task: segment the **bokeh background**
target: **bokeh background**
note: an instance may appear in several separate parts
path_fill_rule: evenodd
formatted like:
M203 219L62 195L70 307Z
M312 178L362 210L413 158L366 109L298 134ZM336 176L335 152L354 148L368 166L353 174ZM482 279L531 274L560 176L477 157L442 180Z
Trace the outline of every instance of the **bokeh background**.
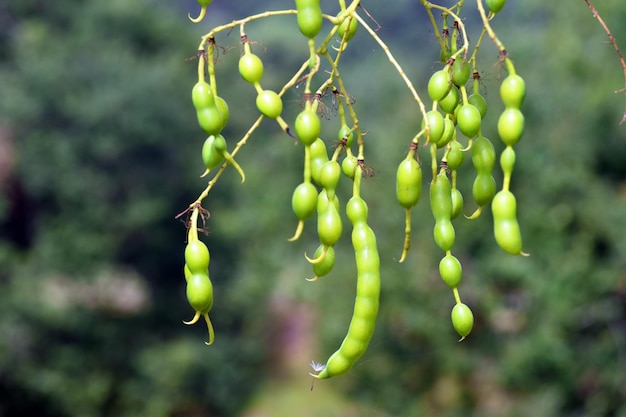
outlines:
M205 21L195 26L186 17L199 11L194 1L74 1L6 0L0 6L0 416L148 416L152 417L267 416L626 416L626 126L620 126L625 95L612 93L625 84L613 46L583 2L511 1L492 23L527 82L526 133L517 148L518 159L512 187L518 198L519 217L528 258L507 255L494 244L488 211L476 221L458 220L455 253L465 268L460 293L477 318L473 334L460 344L448 318L455 300L437 274L441 253L432 240L432 217L426 197L413 213L413 245L407 261L399 265L405 214L394 201L395 171L421 121L416 106L379 46L361 29L342 60L342 73L367 136L367 161L375 173L362 184L382 258L382 307L371 347L347 376L311 384L309 361L322 362L337 348L347 328L354 299L355 271L347 232L338 246L335 271L314 284L303 280L312 273L302 254L316 250L315 221L310 221L300 241L288 243L296 224L290 202L292 189L302 180L302 149L267 120L236 158L248 174L244 185L230 168L204 203L211 213L205 241L210 249L215 302L211 315L216 332L215 345L205 347L206 328L181 324L193 314L186 302L182 272L185 226L175 218L204 188L200 150L204 138L189 98L196 76L195 52L201 35L217 25L260 11L293 8L290 1L236 2L215 0ZM416 1L362 2L381 27L378 31L421 94L432 72L440 68L438 46L422 6ZM293 17L277 17L249 23L246 29L265 65L264 87L279 89L309 54ZM231 117L224 136L237 141L257 117L253 89L240 79L236 65L241 50L237 31L219 34L218 89L230 105ZM502 107L497 88L503 74L494 45L485 41L480 54L481 77L490 108L482 132L496 143L495 121ZM607 0L596 4L620 45L626 48L626 8L621 0ZM301 92L294 88L285 94L285 119L292 120L300 109ZM458 177L470 212L472 168L468 157ZM480 29L472 1L464 12L471 41L477 39ZM332 146L339 118L324 120L324 139ZM322 1L325 12L336 13L336 1ZM338 192L346 201L350 185L344 181Z

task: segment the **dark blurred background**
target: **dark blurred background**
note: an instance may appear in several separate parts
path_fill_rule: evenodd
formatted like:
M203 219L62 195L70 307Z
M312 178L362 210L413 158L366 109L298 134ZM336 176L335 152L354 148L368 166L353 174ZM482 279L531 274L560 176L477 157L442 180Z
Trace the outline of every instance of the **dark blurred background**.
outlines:
M377 234L383 267L381 312L370 348L348 375L311 385L309 361L323 361L337 348L346 331L354 300L355 272L347 231L337 248L337 266L330 275L312 284L303 279L313 274L302 255L316 248L315 221L308 222L302 239L288 243L297 222L291 210L291 191L302 180L302 148L267 120L237 156L248 177L242 186L235 171L229 168L203 204L211 213L208 236L202 237L210 249L215 302L211 315L216 332L216 344L207 348L205 327L183 325L193 314L186 301L182 269L186 226L175 218L206 186L199 152L204 138L189 98L198 63L193 59L201 35L216 26L259 11L293 8L288 1L242 2L214 1L204 22L195 26L186 17L199 11L195 1L59 1L7 0L0 7L0 417L12 416L258 416L626 416L626 126L620 126L625 96L612 93L625 83L614 49L583 2L511 1L492 23L527 82L526 132L518 147L514 185L527 258L506 255L493 242L489 211L476 221L458 220L455 254L465 266L461 294L477 319L472 335L459 345L449 315L455 299L437 274L441 253L432 240L432 217L426 197L413 213L413 246L405 264L396 263L402 247L404 213L394 200L395 171L420 123L417 107L380 47L361 29L342 60L342 73L366 134L368 161L375 175L364 180L362 192L370 207L370 222ZM438 46L427 16L418 1L362 2L381 27L379 33L422 94L431 73L440 68ZM264 88L279 89L307 57L308 50L293 17L276 17L248 23L246 29L265 65ZM219 33L218 89L230 105L231 119L224 133L232 147L257 117L253 90L238 75L239 34ZM503 74L495 47L487 40L480 52L481 77L490 108L482 132L500 148L494 125L501 108L497 86ZM621 0L607 0L596 5L620 44L626 49L626 8ZM301 90L286 92L284 118L291 122L300 109ZM458 176L470 213L472 170L469 156ZM467 2L464 13L471 41L480 33L475 6ZM339 127L336 116L324 121L323 135L330 147ZM346 202L350 185L344 180L338 194ZM337 13L336 1L322 4L326 13Z

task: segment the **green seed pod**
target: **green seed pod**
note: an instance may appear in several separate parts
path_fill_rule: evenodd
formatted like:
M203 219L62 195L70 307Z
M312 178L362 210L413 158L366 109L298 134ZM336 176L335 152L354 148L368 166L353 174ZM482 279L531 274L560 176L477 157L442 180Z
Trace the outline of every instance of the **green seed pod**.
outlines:
M353 133L350 128L350 127L344 124L344 126L343 124L338 132L338 140L341 141L345 139L345 145L347 148L351 147L351 146L353 142Z
M516 199L513 193L507 190L500 190L493 199L492 204L492 211L495 218L500 219L505 219L507 220L516 218Z
M215 103L211 106L202 108L197 111L197 119L200 126L208 135L218 135L222 130L225 125L224 120L220 111Z
M355 250L356 259L359 263L361 271L378 271L380 267L380 261L378 256L374 256L374 252L369 244L365 244L362 250ZM372 237L376 238L372 233Z
M321 30L323 22L323 18L320 4L320 0L297 0L295 1L297 12L297 20L298 26L302 34L308 38L314 38Z
M215 104L219 111L221 115L222 119L222 126L220 130L220 131L224 129L228 122L229 118L229 108L227 103L223 98L219 96L215 96Z
M510 74L501 82L500 91L501 98L506 108L517 108L519 109L522 104L526 94L526 88L524 79L520 76L516 74Z
M461 337L461 341L470 333L473 327L474 322L474 318L470 308L466 305L462 303L457 303L452 310L451 317L454 328Z
M454 84L460 87L465 85L468 81L471 73L469 64L465 61L461 59L454 60L452 67L452 79Z
M323 164L321 168L319 178L321 186L325 188L329 199L334 198L336 188L342 172L339 163L335 160L330 160Z
M326 254L321 262L313 264L313 271L316 277L311 280L313 280L326 275L330 273L335 263L335 249L331 246L326 249ZM314 254L314 259L315 259L321 256L324 249L324 245L322 243L317 249Z
M305 109L297 115L295 122L295 130L297 138L305 145L311 145L319 137L321 130L321 122L319 117L316 112L310 109Z
M500 247L508 253L514 255L518 255L522 254L522 250L523 248L519 224L516 219L506 220L502 220L494 221L494 234L496 241Z
M355 315L362 318L369 320L375 320L377 315L378 305L376 298L369 298L377 295L371 291L365 291L363 290L358 300L359 302L355 304ZM364 272L364 278L371 279L372 272ZM365 274L370 275L369 277L366 277ZM375 286L373 289L375 290Z
M313 180L320 186L320 177L321 167L329 160L325 143L322 139L318 138L310 146L311 168L311 175Z
M214 149L221 154L225 154L223 153L226 152L227 148L226 142L223 136L221 135L216 135L213 144Z
M440 141L436 143L437 148L440 149L444 147L453 140L455 139L456 135L456 127L453 121L448 118L444 118L444 132Z
M451 187L450 182L445 172L446 171L441 171L431 183L430 192L430 196L431 210L436 221L437 220L450 220L452 211Z
M264 70L264 66L262 60L256 55L249 52L242 55L239 60L238 67L241 77L247 82L253 84L260 82L263 76Z
M353 225L352 241L355 251L355 257L358 275L357 284L357 293L355 301L353 314L347 334L338 350L330 356L325 367L314 366L314 370L319 371L318 375L312 374L316 378L324 379L343 374L349 371L354 364L363 354L367 348L373 334L379 306L380 282L380 261L374 234L365 221L362 221L365 203L360 197L351 197L353 207L347 211L352 220L358 220Z
M497 127L498 133L503 143L509 146L515 145L519 140L523 134L525 121L523 114L518 108L506 108L501 114L498 120Z
M494 14L500 12L505 5L506 4L506 0L486 0L486 3L489 10Z
M452 217L452 189L450 185L450 181L445 171L441 170L435 179L431 182L430 189L430 207L435 219L435 227L433 231L435 242L443 251L449 251L454 245L455 234L454 227L450 221Z
M437 144L441 139L443 135L445 127L444 119L441 113L435 110L431 110L425 114L429 124L430 133L430 137L429 135L430 142ZM424 119L422 122L422 128L426 127Z
M230 154L227 150L227 145L224 138L221 134L209 136L204 142L202 150L202 157L206 170L202 176L206 175L211 170L222 164L225 160L233 166L237 170L241 177L243 183L245 180L245 174L243 170Z
M489 204L492 200L496 192L496 185L495 180L491 174L478 173L473 183L472 192L474 200L481 208Z
M190 305L195 311L204 313L209 311L211 309L213 302L213 287L211 282L207 273L197 273L192 275L187 282L186 291L187 299Z
M350 222L354 225L361 223L366 223L368 214L368 207L366 203L362 198L358 197L351 197L346 206L346 213L348 218Z
M325 189L322 189L318 195L317 206L317 211L320 212L327 210L328 206L330 203ZM339 201L336 194L332 202L335 207L336 211L340 209Z
M456 218L462 213L464 205L463 197L461 192L457 188L453 188L452 191L451 195L452 199L452 210L451 219L455 219Z
M491 174L492 171L495 164L496 155L494 147L490 140L482 136L478 136L474 141L472 147L472 162L477 172L482 173Z
M400 163L397 170L396 181L396 194L398 202L401 206L408 209L416 205L420 198L422 187L422 173L420 165L412 155L409 156Z
M333 246L340 239L342 232L342 224L340 214L333 204L329 204L326 210L321 213L318 209L317 229L320 242L326 246Z
M481 115L481 119L484 119L486 115L488 106L486 100L482 95L478 94L473 94L468 97L468 103L469 103L475 106L479 111Z
M345 40L348 41L352 39L355 35L357 31L358 27L358 22L355 17L349 18L351 17L346 17L338 26L336 34L340 39L344 39L345 34Z
M292 208L299 220L305 220L311 217L315 212L317 207L318 193L316 187L309 182L303 182L296 187L292 196Z
M356 156L352 155L348 155L350 156L345 157L342 162L342 171L345 176L351 179L354 179L355 173L356 168L358 164L358 160Z
M371 228L367 225L365 221L359 221L355 222L352 222L353 228L351 236L352 241L355 252L360 252L366 249L370 244L373 239L374 243L376 240L375 236ZM352 217L352 221L356 219L355 217Z
M275 119L279 117L282 112L283 106L281 97L275 92L271 90L263 90L257 95L256 102L257 107L260 112L266 117L271 119Z
M191 275L196 274L206 274L207 272L210 260L210 254L206 245L201 241L197 240L189 241L186 246L184 254L186 267Z
M460 130L465 136L469 138L473 138L476 136L480 129L482 117L480 111L473 105L468 103L460 106L457 113L457 124Z
M458 169L463 164L465 154L462 148L462 146L459 142L455 140L450 143L450 149L447 155L447 164L449 169L454 171Z
M331 355L328 360L326 365L317 377L321 379L324 379L344 374L352 367L353 363L352 358L344 355L341 349Z
M433 74L429 80L427 90L428 88L428 93L432 101L439 101L443 99L448 93L451 87L452 83L450 73L446 70L442 69L437 71Z
M500 163L502 170L505 175L510 175L513 171L516 159L515 151L511 146L507 146L501 154L500 159Z
M462 268L461 264L456 257L450 254L446 254L441 260L439 266L440 275L443 281L451 288L456 288L459 284L462 278Z
M342 355L347 358L353 358L361 356L362 350L362 341L363 337L352 337L343 341L341 348ZM354 317L350 324L350 328L353 334L357 335L361 335L364 330L369 330L371 327L368 321L363 319L359 317Z
M515 255L522 254L522 243L521 234L517 220L516 205L516 200L513 194L507 190L501 190L494 197L492 203L492 210L494 226L494 233L496 241L500 247L509 253Z
M214 106L215 102L214 96L209 84L204 81L198 81L192 89L192 101L194 106L197 111L209 107Z
M223 163L224 159L223 153L221 153L216 149L215 144L216 136L211 134L205 141L202 148L202 157L205 167L209 170L213 169Z
M440 249L444 251L451 250L454 244L455 240L455 230L450 220L442 219L435 222L434 235L435 242Z
M450 114L454 114L455 110L460 103L461 97L460 93L458 89L459 88L452 86L446 96L441 100L438 103L440 107L445 113Z

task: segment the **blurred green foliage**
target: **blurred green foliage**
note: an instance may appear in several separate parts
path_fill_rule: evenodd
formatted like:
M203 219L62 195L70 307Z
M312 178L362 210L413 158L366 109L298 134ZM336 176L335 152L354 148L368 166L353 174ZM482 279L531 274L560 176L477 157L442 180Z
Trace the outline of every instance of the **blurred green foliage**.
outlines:
M456 253L465 268L461 293L476 315L475 330L459 345L449 320L453 297L437 275L441 254L432 241L432 216L425 200L414 210L413 245L406 263L396 264L402 246L404 213L395 203L394 175L419 122L416 106L379 47L360 30L344 58L342 72L367 135L367 162L376 173L362 185L383 260L381 313L370 349L347 376L310 385L308 361L321 361L337 347L346 330L353 304L355 272L347 235L337 248L337 269L314 284L303 281L312 274L301 253L316 250L315 226L310 222L301 241L288 243L296 224L290 205L291 191L301 180L302 149L267 121L236 158L248 174L244 185L230 168L207 200L211 270L216 297L211 317L216 329L216 345L205 347L203 326L186 327L180 322L192 316L185 300L182 270L185 226L175 218L205 186L199 154L203 139L189 97L196 73L195 50L201 34L214 26L257 11L293 7L281 1L211 5L206 21L194 27L185 16L196 12L195 2L62 1L9 0L0 5L0 118L6 142L14 141L16 161L0 204L3 233L0 254L0 416L228 416L268 409L270 415L352 415L432 416L626 416L626 130L618 125L625 97L612 93L624 83L615 53L585 5L535 0L511 2L493 23L528 85L526 134L520 143L513 181L528 258L508 256L494 244L488 212L476 221L457 221ZM421 92L438 64L437 43L420 4L404 0L382 4L363 4L382 26L378 31ZM267 66L263 86L278 89L308 56L293 17L278 17L252 23L245 28ZM217 71L220 93L231 105L231 119L224 136L236 141L256 118L253 89L240 80L235 67L240 53L237 33L216 39L221 46ZM496 143L495 118L501 109L497 89L502 73L495 50L486 42L481 50L482 77L490 108L484 133ZM620 0L610 0L597 5L620 44L626 43L626 9ZM286 92L285 120L293 120L299 109L299 90ZM467 157L459 182L469 205L472 176ZM23 192L20 223L8 223L17 188ZM478 37L475 14L467 12L470 40ZM329 145L336 134L336 118L323 126ZM350 187L344 183L338 192L345 203Z

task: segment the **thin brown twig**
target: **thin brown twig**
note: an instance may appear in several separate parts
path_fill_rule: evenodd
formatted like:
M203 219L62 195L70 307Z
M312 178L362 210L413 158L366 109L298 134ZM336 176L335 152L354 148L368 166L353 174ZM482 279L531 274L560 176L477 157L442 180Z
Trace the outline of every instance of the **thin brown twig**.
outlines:
M626 63L614 37L606 24L598 12L592 4L590 0L584 0L588 7L591 11L594 18L596 18L604 30L607 35L619 58L624 74L625 86L622 88L615 91L616 94L622 92L626 93ZM626 106L624 112L621 122L620 120L620 125L626 122Z

